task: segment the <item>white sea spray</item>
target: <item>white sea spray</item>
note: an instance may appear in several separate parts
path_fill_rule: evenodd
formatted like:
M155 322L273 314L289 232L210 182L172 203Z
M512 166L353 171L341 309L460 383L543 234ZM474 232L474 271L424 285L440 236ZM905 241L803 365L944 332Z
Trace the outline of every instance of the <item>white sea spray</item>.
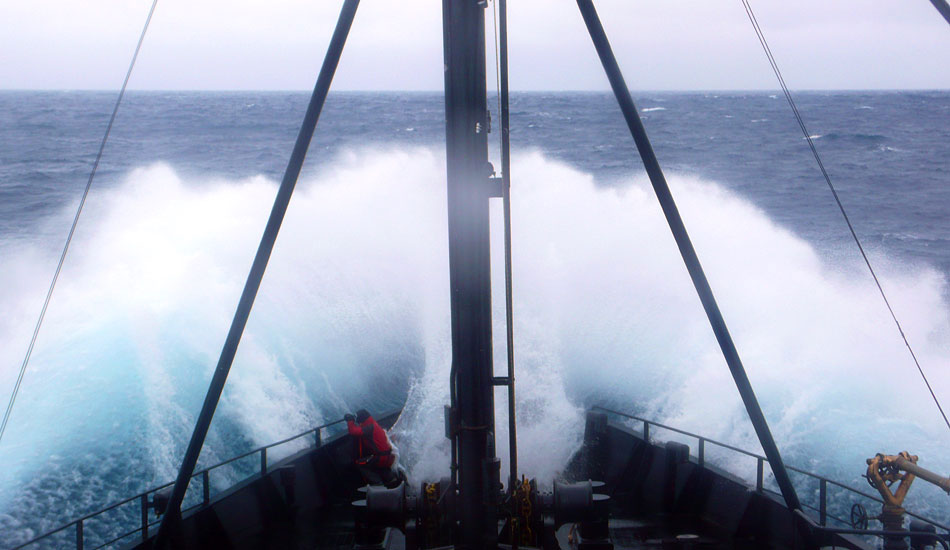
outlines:
M263 176L236 181L195 179L159 163L128 173L125 183L94 197L84 217L2 447L6 467L0 475L0 529L22 539L57 522L42 502L53 503L61 521L99 507L133 492L170 479L183 451L277 187ZM393 435L414 481L447 475L448 443L443 434L442 406L448 402L449 328L444 159L431 149L350 149L314 177L299 183L201 460L206 465L340 416L345 408L407 404ZM557 475L581 440L584 408L601 402L755 451L758 444L647 181L635 177L614 188L600 187L590 175L531 151L515 155L512 197L519 459L523 472L545 483ZM950 471L946 434L876 291L854 256L827 257L723 186L688 175L670 173L671 186L781 450L789 463L859 485L864 457L909 449L935 471ZM944 353L950 340L944 276L925 266L909 267L877 254L873 259L939 396L950 393ZM10 388L46 282L52 253L39 244L10 240L0 243L6 267L0 273L0 387ZM492 211L493 306L496 374L506 369L500 203ZM507 462L506 393L496 391L498 455ZM736 474L751 477L755 463L740 463L708 451ZM921 488L925 509L943 505ZM216 483L234 482L244 470L234 470Z

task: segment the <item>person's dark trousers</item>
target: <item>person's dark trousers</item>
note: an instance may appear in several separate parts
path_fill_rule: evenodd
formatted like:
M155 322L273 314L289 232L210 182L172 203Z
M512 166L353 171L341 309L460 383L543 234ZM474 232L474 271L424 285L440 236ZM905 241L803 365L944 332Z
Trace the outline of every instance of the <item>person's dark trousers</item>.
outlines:
M378 468L367 465L359 465L359 470L365 481L371 485L384 485L389 486L397 479L391 468Z

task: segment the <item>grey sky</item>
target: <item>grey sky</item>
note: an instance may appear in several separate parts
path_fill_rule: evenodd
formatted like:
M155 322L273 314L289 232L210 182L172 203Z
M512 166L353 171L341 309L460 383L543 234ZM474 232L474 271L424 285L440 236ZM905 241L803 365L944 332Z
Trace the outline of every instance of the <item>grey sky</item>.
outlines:
M340 6L339 0L160 0L130 87L146 89L309 89L313 83ZM927 0L752 0L752 4L792 89L950 88L950 28ZM639 89L772 89L776 84L739 0L600 0L597 4L630 86ZM0 89L113 89L118 88L151 0L3 0L0 4ZM437 0L363 0L343 57L334 89L438 90L442 88L441 3ZM511 88L519 90L594 90L608 88L573 0L510 0Z

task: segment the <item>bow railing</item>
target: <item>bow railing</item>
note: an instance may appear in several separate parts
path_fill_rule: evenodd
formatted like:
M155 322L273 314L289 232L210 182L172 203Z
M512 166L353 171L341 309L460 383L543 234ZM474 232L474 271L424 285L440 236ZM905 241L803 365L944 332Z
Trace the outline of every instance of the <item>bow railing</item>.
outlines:
M693 433L634 415L595 405L593 408L616 416L642 423L643 440L650 441L651 428L659 428L697 440L697 445L695 458L699 466L706 466L706 446L710 445L756 459L755 489L759 491L781 496L779 492L770 489L765 486L765 465L769 462L765 456L752 452ZM828 508L828 487L835 487L883 505L883 500L878 496L855 489L845 484L799 468L786 464L786 470L807 476L818 483L818 506L802 502L803 507L817 513L818 524L825 527L829 519L851 526L851 521L832 514ZM906 515L923 521L945 531L950 531L950 527L909 511L905 511Z
M80 550L97 550L110 546L137 535L144 541L148 538L150 529L160 523L160 518L150 519L149 510L153 507L150 501L150 497L174 484L172 481L113 503L103 508L73 520L11 549L16 550L31 548L49 539L55 535L72 530L75 534L75 549ZM342 423L343 418L307 430L292 436L248 451L203 469L196 471L191 478L192 482L200 478L202 496L200 501L182 509L182 513L208 505L211 500L211 472L228 465L255 455L259 455L259 476L265 476L268 471L268 450L308 436L312 437L312 448L322 447L323 429ZM88 522L114 510L130 505L138 501L140 509L140 521L136 527L95 546L87 546L85 542L85 528ZM63 548L63 540L55 543L55 548Z

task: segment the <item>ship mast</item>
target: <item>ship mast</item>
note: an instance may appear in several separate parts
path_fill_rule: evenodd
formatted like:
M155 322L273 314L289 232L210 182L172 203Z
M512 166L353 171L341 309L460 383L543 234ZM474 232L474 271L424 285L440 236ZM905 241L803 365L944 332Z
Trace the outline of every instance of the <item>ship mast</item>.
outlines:
M452 402L447 431L457 449L457 482L459 509L458 547L472 549L497 548L497 511L500 492L500 462L495 455L491 308L489 198L494 195L488 153L488 127L486 78L484 2L473 0L443 0L443 28L445 75L446 146L452 355Z

